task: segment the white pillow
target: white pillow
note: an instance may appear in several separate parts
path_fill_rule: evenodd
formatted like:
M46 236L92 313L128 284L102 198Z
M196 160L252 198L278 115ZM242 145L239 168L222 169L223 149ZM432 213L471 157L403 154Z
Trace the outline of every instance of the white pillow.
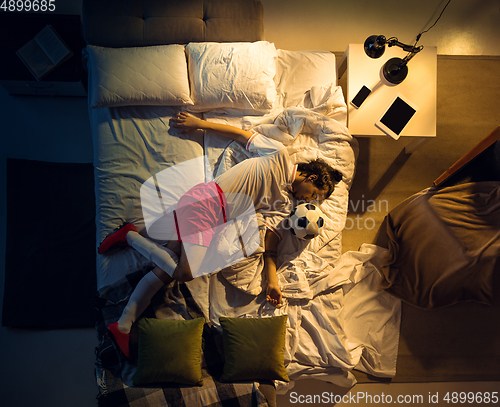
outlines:
M191 96L195 105L190 110L205 111L220 108L251 109L261 113L271 110L277 95L275 81L277 52L273 43L262 41L251 43L189 43L186 47L188 57L189 77L191 85Z
M336 85L336 59L333 53L326 51L289 51L281 49L277 51L278 55L277 68L278 73L276 78L278 94L283 98L284 107L294 106L298 106L307 92L314 86L328 86L332 84Z
M142 105L153 105L176 106L189 105L193 103L190 97L190 93L184 45L175 45L123 48L107 48L88 45L87 49L89 57L91 107L96 108L119 106Z

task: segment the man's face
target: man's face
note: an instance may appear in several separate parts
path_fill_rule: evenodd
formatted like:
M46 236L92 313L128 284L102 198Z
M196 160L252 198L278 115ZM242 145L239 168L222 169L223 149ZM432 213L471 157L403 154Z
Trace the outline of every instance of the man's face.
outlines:
M321 190L316 187L311 179L307 178L297 186L293 194L295 198L299 203L304 202L316 202L319 204L326 199L327 190Z

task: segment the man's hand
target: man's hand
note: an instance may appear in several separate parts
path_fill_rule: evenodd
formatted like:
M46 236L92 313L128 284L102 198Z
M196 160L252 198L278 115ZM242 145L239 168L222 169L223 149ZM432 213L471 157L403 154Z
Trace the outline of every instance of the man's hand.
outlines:
M282 302L282 294L280 289L277 283L268 283L266 293L267 293L266 300L272 305L276 307L277 307L281 306Z
M171 127L180 129L181 133L185 133L191 130L202 129L204 124L204 120L198 118L193 115L186 112L179 112L170 119L170 123Z
M170 119L170 126L179 129L181 133L186 133L191 130L201 129L210 131L222 136L239 142L246 146L247 143L254 133L236 127L225 124L211 122L200 119L189 113L185 112L179 112Z

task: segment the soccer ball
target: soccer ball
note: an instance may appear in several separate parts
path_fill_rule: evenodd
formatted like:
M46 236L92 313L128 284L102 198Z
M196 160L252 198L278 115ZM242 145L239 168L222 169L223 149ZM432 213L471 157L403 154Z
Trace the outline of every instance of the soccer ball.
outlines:
M289 219L289 223L292 233L297 237L304 240L309 240L319 235L325 224L325 216L319 208L313 204L309 203L304 203L297 206L290 215Z

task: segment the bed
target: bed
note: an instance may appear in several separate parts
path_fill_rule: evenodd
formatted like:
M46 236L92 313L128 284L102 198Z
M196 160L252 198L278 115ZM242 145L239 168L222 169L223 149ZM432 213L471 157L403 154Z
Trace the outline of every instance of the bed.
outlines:
M500 178L499 151L500 127L497 127L437 179L432 186L409 197L390 212L386 218L377 238L380 245L390 248L388 254L381 265L381 288L411 305L423 309L435 309L471 301L491 306L495 298L494 278L499 268L500 238L499 208Z
M131 334L131 361L120 357L104 328L117 320L136 283L155 266L130 247L97 256L98 310L97 327L100 343L96 350L96 376L99 389L99 405L221 405L236 398L241 405L274 405L276 392L284 393L303 377L325 380L347 388L355 384L354 369L376 376L389 378L395 375L401 304L397 298L377 289L380 276L377 263L384 252L369 244L357 252L342 253L341 239L348 207L349 191L355 172L357 144L346 128L346 107L341 88L337 86L335 54L324 51L283 51L263 39L263 4L253 0L117 1L83 0L83 23L86 42L85 58L89 75L89 112L94 150L97 243L125 222L132 222L144 236L162 243L170 238L164 233L179 197L193 185L211 180L252 155L242 145L208 132L182 133L168 125L170 118L182 109L210 121L251 129L286 146L294 163L322 158L344 175L331 197L320 205L328 220L320 236L306 243L285 232L278 246L278 276L284 299L281 308L268 305L262 290L263 230L258 230L259 242L249 255L236 257L240 240L221 232L217 242L217 253L232 259L219 272L184 283L173 283L161 289ZM190 385L178 379L177 372L147 372L145 380L137 381L138 371L152 369L141 362L145 351L138 338L153 335L158 319L181 323L203 321L200 329L202 380ZM225 340L228 331L237 336L250 326L261 337L273 331L274 322L279 325L273 347L281 358L267 374L259 364L266 358L251 353L242 341L230 343ZM198 359L196 346L186 350L186 360ZM180 340L192 337L182 324Z

